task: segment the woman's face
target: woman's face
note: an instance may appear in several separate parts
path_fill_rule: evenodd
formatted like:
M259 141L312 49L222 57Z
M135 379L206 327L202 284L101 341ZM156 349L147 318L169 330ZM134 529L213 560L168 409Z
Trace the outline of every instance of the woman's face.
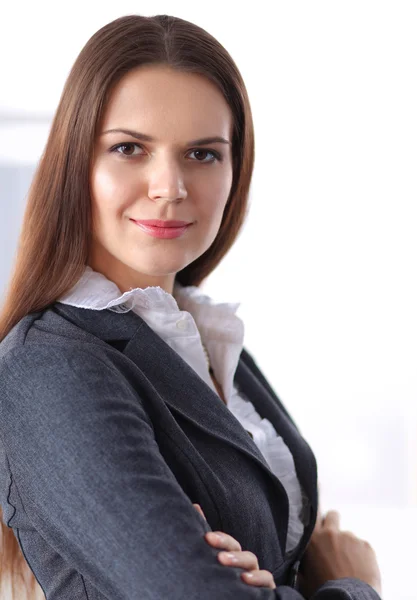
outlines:
M91 190L93 234L88 265L116 283L123 292L135 287L159 286L172 294L175 274L200 256L210 247L218 232L232 183L232 155L231 151L232 113L222 94L209 80L198 74L177 72L165 66L143 66L126 74L112 91L96 140L91 172ZM188 225L182 228L154 228L136 223L141 220L182 221Z

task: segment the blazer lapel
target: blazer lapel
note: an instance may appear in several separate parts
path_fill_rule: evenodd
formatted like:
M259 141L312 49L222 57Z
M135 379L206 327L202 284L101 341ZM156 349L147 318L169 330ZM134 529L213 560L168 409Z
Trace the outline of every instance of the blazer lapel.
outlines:
M107 310L97 311L59 304L54 306L54 310L104 342L123 340L128 340L122 354L134 362L150 381L161 398L172 411L177 412L210 435L239 450L252 460L267 473L276 490L277 502L273 509L280 513L275 522L283 524L277 531L284 556L285 552L289 506L287 494L280 481L271 470L266 460L252 439L219 397L176 352L153 331L141 317L132 312L117 314ZM279 412L274 410L273 403L267 393L240 360L236 379L241 382L257 410L258 406L262 409L261 416L271 415L273 424L281 420Z
M220 398L195 372L189 365L144 322L143 326L134 334L122 353L135 362L145 374L168 406L179 413L209 434L236 447L264 467L268 467L266 460L250 437Z
M312 502L313 507L316 511L317 481L317 467L315 458L308 444L302 437L292 422L280 408L278 403L273 396L265 387L246 363L240 359L237 369L235 379L237 387L251 400L260 416L269 420L282 437L292 454L294 461L298 478L302 486L308 493L309 498Z
M53 313L57 312L73 323L84 330L79 333L79 337L85 337L85 331L94 335L103 342L128 340L122 353L135 363L148 378L165 403L208 433L237 448L249 456L270 473L269 467L263 455L251 438L219 397L171 347L158 335L153 331L141 317L132 311L124 313L117 313L107 310L100 311L56 303L53 308L53 312L47 318L53 328L55 318Z

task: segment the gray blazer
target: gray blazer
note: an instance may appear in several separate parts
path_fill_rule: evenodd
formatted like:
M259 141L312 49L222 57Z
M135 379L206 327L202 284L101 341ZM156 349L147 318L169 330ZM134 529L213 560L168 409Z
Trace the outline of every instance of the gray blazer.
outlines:
M317 512L316 462L311 450L248 352L243 349L234 382L251 401L261 416L270 420L293 454L299 480L310 500L309 523L297 548L286 556L284 552L288 520L288 501L285 490L246 431L219 398L184 361L135 312L119 313L78 308L56 303L43 311L30 314L18 323L0 345L0 500L6 524L12 528L23 554L48 600L237 600L261 599L301 600L301 594L294 588L295 572L313 530ZM250 587L239 578L242 569L221 565L216 558L218 551L207 544L203 536L209 530L225 530L258 557L260 568L272 571L277 589ZM326 583L313 598L317 600L375 600L379 597L370 586L354 578ZM191 503L200 503L208 522L201 517Z

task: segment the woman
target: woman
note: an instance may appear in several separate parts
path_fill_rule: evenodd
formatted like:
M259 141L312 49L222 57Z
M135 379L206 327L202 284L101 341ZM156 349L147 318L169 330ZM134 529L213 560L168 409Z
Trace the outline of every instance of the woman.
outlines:
M120 18L98 31L83 48L69 76L29 195L15 267L0 323L0 498L3 511L3 580L12 574L18 600L37 580L47 599L119 600L173 598L276 598L292 600L303 598L295 583L298 566L311 539L303 565L303 593L318 599L378 599L379 575L372 548L340 530L335 513L317 521L316 465L313 454L243 344L243 324L235 314L236 305L215 303L197 288L223 258L238 235L245 216L254 157L253 126L245 86L231 57L215 39L196 25L168 16ZM17 581L25 561L30 581ZM237 561L232 563L218 549L231 550ZM210 530L223 531L223 540L216 541Z

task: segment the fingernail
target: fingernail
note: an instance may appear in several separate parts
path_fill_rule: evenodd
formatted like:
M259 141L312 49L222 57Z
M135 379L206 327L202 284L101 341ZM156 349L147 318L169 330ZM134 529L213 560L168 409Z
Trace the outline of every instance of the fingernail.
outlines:
M247 578L253 578L253 573L248 572L244 572L243 575Z

